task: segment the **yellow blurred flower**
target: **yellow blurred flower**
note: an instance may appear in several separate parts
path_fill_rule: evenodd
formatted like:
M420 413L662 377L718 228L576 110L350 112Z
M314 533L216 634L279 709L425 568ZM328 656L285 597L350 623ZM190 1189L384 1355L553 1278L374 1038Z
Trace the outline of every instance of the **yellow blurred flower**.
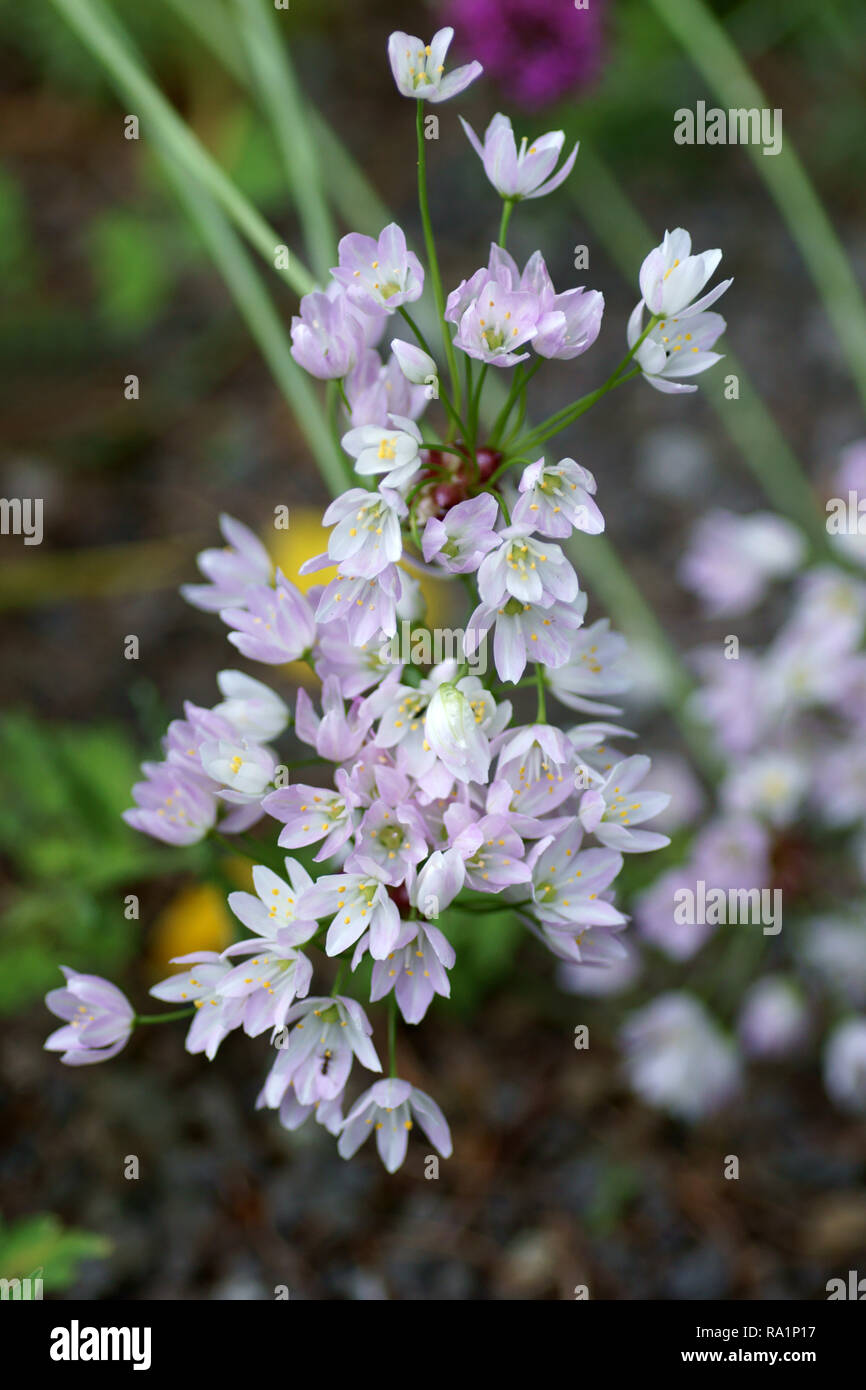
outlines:
M205 883L187 886L178 893L158 916L153 928L148 962L160 979L170 972L170 961L176 957L202 950L221 951L235 939L235 923L226 903L225 896L213 885ZM234 864L246 864L245 876L238 875L239 886L247 887L249 879L249 865L247 861L230 861Z

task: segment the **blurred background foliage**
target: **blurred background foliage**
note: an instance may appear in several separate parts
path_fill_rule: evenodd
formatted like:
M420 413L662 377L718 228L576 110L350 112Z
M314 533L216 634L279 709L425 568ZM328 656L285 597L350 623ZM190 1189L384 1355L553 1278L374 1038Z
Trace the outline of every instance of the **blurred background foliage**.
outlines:
M0 598L7 653L0 688L0 1011L38 1047L48 1019L35 999L56 982L58 962L115 976L141 993L174 953L224 945L233 930L224 895L248 876L249 862L207 847L167 852L128 831L119 818L138 767L185 698L212 705L218 668L235 664L216 623L182 605L175 586L193 575L195 550L213 542L218 511L227 510L260 529L280 502L297 518L279 558L289 572L322 546L317 519L325 495L307 447L222 284L174 198L146 138L123 140L124 102L54 6L0 1L0 269L4 289L2 355L3 494L45 498L46 542L32 551L3 536ZM736 282L729 311L734 347L814 479L862 424L842 362L793 244L744 150L673 146L673 109L718 100L650 2L604 0L598 75L518 121L526 129L562 128L582 145L570 191L514 223L516 255L542 244L559 279L570 283L573 244L591 244L589 283L605 290L609 310L597 371L621 356L619 333L636 293L622 278L617 237L633 248L638 213L658 236L666 225L689 225L698 244L722 244ZM866 9L861 0L714 0L711 9L784 119L785 138L798 150L862 281L865 264L863 123L866 88ZM746 509L761 495L705 400L676 413L649 392L611 417L588 420L581 448L616 507L609 527L639 586L680 648L708 636L672 579L683 536L709 497ZM302 233L277 140L246 89L235 5L217 0L110 0L161 88L210 153L294 249ZM412 137L390 85L383 45L391 28L459 24L460 4L418 6L411 19L391 1L295 3L284 21L298 78L395 216L415 229ZM489 1000L488 1032L520 1071L523 1028L568 1029L574 1001L551 998L552 983L508 914L454 917L448 922L459 960L452 1003L436 1010L468 1023ZM433 170L447 276L454 283L481 261L495 213L453 113L445 111ZM631 1120L617 1109L614 1124L596 1124L596 1144L573 1200L587 1229L605 1237L634 1205L665 1136L635 1166L615 1150ZM43 1173L36 1150L75 1103L53 1060L23 1068L22 1141L9 1163ZM518 1246L500 1289L549 1289L537 1267L559 1268L556 1239L544 1228L539 1245ZM208 1247L196 1275L177 1264L177 1287L231 1287L250 1273ZM769 1214L766 1252L738 1266L742 1287L772 1288L785 1243ZM77 1253L98 1253L41 1216L14 1238L71 1244L64 1269L72 1279ZM452 1056L458 1093L474 1094L489 1062L461 1034L462 1060ZM495 109L513 109L507 75L464 108L477 130ZM113 1137L136 1125L111 1079L98 1081ZM709 1256L671 1275L671 1288L712 1287L718 1272ZM82 1185L50 1171L57 1205L80 1217ZM627 898L664 867L633 856L623 877ZM257 1222L233 1187L225 1200L235 1236ZM645 726L663 742L676 739L665 714L648 705ZM129 1231L119 1288L139 1288L130 1263L142 1250ZM271 287L286 326L297 298L275 279ZM87 1223L119 1221L109 1202L93 1197ZM140 635L142 656L135 668L122 657L125 634ZM51 1076L47 1113L35 1120L31 1096ZM149 1089L131 1062L124 1082L140 1099ZM205 1133L226 1097L208 1092L212 1113L196 1122ZM582 1014L600 1024L608 1005L581 1001ZM123 916L128 893L141 897L140 920ZM154 1132L174 1133L152 1097ZM139 376L140 399L123 398L127 374ZM520 999L505 1024L504 988ZM813 1243L819 1254L833 1241L822 1226ZM711 1208L693 1196L692 1226ZM156 1057L169 1066L162 1041L147 1042ZM476 1137L477 1165L493 1162ZM161 1283L151 1249L151 1291ZM338 224L347 231L345 192ZM671 477L670 458L687 460Z

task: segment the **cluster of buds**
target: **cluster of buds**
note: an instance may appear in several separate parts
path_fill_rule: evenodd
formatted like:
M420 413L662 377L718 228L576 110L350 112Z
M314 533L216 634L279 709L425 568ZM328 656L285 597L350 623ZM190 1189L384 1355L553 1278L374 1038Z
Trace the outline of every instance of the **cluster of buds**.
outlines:
M127 819L139 830L176 845L247 830L263 817L279 825L277 845L257 837L252 892L231 893L228 906L251 935L221 953L198 953L151 992L191 1011L187 1048L212 1058L230 1030L269 1036L277 1052L259 1099L293 1129L311 1115L335 1136L346 1157L373 1131L387 1169L399 1166L415 1119L442 1155L452 1152L448 1127L435 1101L395 1075L395 1018L418 1025L437 995L447 997L455 953L448 936L448 913L512 909L558 961L604 969L620 958L626 918L613 899L624 854L656 850L668 838L643 826L667 804L667 795L644 788L650 759L617 751L611 744L635 735L607 718L621 712L608 700L628 685L626 644L601 620L584 626L587 600L563 541L604 530L593 474L571 457L549 459L541 447L605 393L642 374L660 389L694 389L675 381L709 367L722 319L704 311L725 285L697 300L721 253L692 256L686 232L670 234L645 262L626 357L605 385L534 428L526 423L527 382L546 359L571 361L589 350L602 328L602 294L579 287L556 292L539 251L520 269L504 247L508 218L517 202L549 194L568 175L577 149L555 173L564 139L559 131L517 145L508 119L499 114L481 141L466 131L504 205L503 226L486 264L446 296L442 288L427 209L421 120L418 137L426 269L394 223L377 237L345 236L329 285L304 297L292 326L293 356L313 376L338 383L348 487L324 512L328 547L301 570L337 574L304 594L271 564L257 538L237 521L222 519L227 548L198 557L207 584L185 588L189 602L220 615L241 655L266 666L305 661L322 684L317 701L300 688L293 712L269 687L235 670L219 673L222 702L209 711L191 705L166 734L164 761L147 765ZM399 622L425 627L421 576L459 577L471 597L461 653L429 666L387 654ZM445 73L450 29L428 44L402 33L392 35L388 50L399 92L421 104L453 97L478 76L479 64ZM66 1016L80 993L89 1023L61 1029L51 1044L79 1062L92 1043L116 1052L135 1018L74 975L60 1000ZM388 1000L390 1073L351 1103L344 1098L353 1066L383 1071L366 1011L346 990L344 964L354 970L370 961L370 1002ZM427 283L432 283L449 384L410 312ZM294 737L312 753L300 763L280 762L271 745L291 724ZM516 720L510 694L524 685L535 690L535 718ZM548 723L547 698L588 718L565 729ZM329 959L339 963L331 994L310 994L313 977ZM508 389L486 414L489 369L512 374ZM377 346L394 318L415 340L394 338L386 361ZM432 400L446 413L441 429L418 423ZM490 647L482 676L470 672L471 658Z

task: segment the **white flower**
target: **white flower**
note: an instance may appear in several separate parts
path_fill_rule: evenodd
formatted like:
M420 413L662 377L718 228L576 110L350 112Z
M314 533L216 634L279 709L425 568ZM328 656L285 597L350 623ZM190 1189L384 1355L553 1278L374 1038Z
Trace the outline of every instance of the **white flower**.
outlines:
M485 690L477 677L466 677L455 683L446 682L439 686L429 704L425 719L425 739L434 753L452 775L462 782L486 781L491 754L487 735L501 732L510 717L510 705L504 704L497 710L493 696Z
M723 355L709 351L727 327L721 315L710 312L689 317L684 313L660 320L652 329L636 351L634 357L650 385L664 394L696 392L697 387L674 378L696 376L713 366ZM644 302L640 301L630 316L627 327L627 342L633 348L643 333Z
M723 256L720 249L714 249L695 255L691 255L691 237L682 227L666 233L662 243L651 251L642 264L639 279L643 299L652 315L673 316L688 308L690 315L707 308L719 298L732 282L731 278L722 282L700 300L695 299L714 272Z
M390 415L394 428L383 428L375 426L361 426L351 430L341 439L342 447L356 460L355 471L362 476L384 474L382 486L388 488L401 488L414 477L420 466L419 446L422 438L416 424L406 417Z
M289 721L289 710L284 701L265 684L239 671L227 670L218 673L217 682L221 693L227 698L215 707L213 712L223 717L244 737L259 742L266 742L279 736L285 729Z
M360 1097L342 1125L338 1148L341 1157L351 1158L371 1133L375 1132L379 1154L388 1172L394 1173L404 1161L408 1143L408 1133L413 1127L413 1115L430 1141L445 1159L453 1152L450 1131L441 1110L431 1097L399 1079L391 1078L376 1083Z
M445 27L436 32L430 44L425 45L421 39L401 31L391 33L388 44L388 54L393 75L399 91L405 96L437 103L446 100L464 90L484 69L476 60L444 76L445 57L454 34L453 28Z
M272 751L265 746L243 740L233 741L223 739L203 743L200 750L201 763L205 772L217 782L244 798L261 796L273 778L276 766L276 759Z
M438 368L434 359L418 347L399 339L394 339L391 343L391 348L403 374L409 382L415 385L425 385L431 377L438 377Z

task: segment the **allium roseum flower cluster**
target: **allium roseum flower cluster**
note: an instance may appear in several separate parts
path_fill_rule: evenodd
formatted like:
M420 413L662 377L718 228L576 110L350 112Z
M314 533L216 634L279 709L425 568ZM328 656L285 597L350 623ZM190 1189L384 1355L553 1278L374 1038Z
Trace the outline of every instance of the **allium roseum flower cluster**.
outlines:
M245 525L223 517L224 548L198 557L205 582L183 590L190 603L221 616L231 645L247 661L275 668L305 662L317 687L290 700L261 680L232 669L218 674L221 701L208 710L189 703L165 734L162 760L146 763L126 820L138 830L176 846L256 830L251 891L232 892L227 904L247 935L222 952L195 952L151 993L189 1015L188 1050L213 1057L230 1031L270 1038L274 1055L258 1100L292 1130L313 1116L349 1157L372 1131L389 1172L403 1161L408 1133L417 1125L444 1158L452 1152L448 1125L433 1099L397 1074L396 1019L419 1025L460 964L448 935L449 908L479 914L509 905L557 962L604 973L626 957L614 886L626 854L651 852L669 841L649 826L669 797L654 788L648 758L609 747L632 733L607 721L628 681L628 652L603 618L584 625L588 602L568 548L575 531L590 538L605 529L596 480L585 464L543 446L588 407L586 396L535 427L526 422L526 360L574 362L591 348L602 327L603 297L586 287L554 287L540 250L521 269L505 248L505 227L483 266L447 294L428 240L425 265L393 222L377 236L345 235L328 285L305 296L291 328L295 360L312 376L339 383L340 432L348 486L323 513L324 547L301 571L332 576L302 593ZM721 253L691 256L686 233L677 231L646 259L640 282L653 327L597 396L640 374L669 382L667 314L685 340L710 341L703 309L725 286L695 302ZM509 205L548 194L569 174L576 150L559 166L561 131L518 145L506 117L496 116L482 143L466 128L488 178ZM80 976L50 1002L70 1023L51 1042L79 1061L83 1049L121 1046L131 1019L107 985L102 994ZM478 75L479 64L447 71L448 29L428 43L404 33L392 34L388 53L399 93L418 102L452 99ZM461 653L426 664L388 645L399 629L429 630L419 581L424 574L453 579L468 592ZM357 1072L383 1073L372 1021L350 985L367 978L371 1003L386 1000L390 1075L355 1097ZM427 288L433 288L445 361L439 361L411 315ZM563 729L548 722L548 699L587 718ZM490 402L483 394L489 367L506 376L505 394ZM714 356L702 351L681 374L694 375ZM435 402L439 420L418 422Z

